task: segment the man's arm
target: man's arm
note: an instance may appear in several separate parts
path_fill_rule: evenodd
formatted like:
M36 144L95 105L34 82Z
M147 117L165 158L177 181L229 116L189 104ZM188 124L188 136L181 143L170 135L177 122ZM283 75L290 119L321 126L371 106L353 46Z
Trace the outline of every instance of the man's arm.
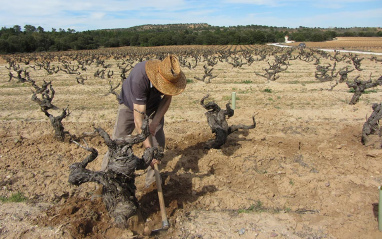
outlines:
M164 95L158 107L158 109L149 127L150 133L154 136L156 132L156 129L159 124L161 120L164 116L168 109L170 105L172 100L172 96Z
M133 104L134 110L133 109L135 127L139 135L140 134L142 130L141 128L143 123L144 117L144 116L146 113L146 105ZM144 147L147 148L152 147L151 140L151 134L143 143Z
M172 96L170 96L164 95L159 105L154 117L151 122L149 127L151 135L155 136L157 126L158 126L163 116L164 116L168 109L172 100ZM135 126L139 134L141 132L141 128L144 117L144 114L146 114L146 105L143 105L133 104L134 110L134 118ZM151 141L151 137L148 137L143 143L143 144L146 148L148 147L152 147Z
M162 118L164 116L168 109L170 105L172 98L172 96L168 96L164 95L158 107L158 109L149 127L151 135L143 142L144 147L147 148L151 148L152 146L152 136L154 136L156 132L156 129ZM146 105L143 105L133 104L134 109L133 114L134 114L134 118L135 126L139 134L143 130L141 129L143 122L144 116L146 113ZM150 164L151 167L154 168L154 164L160 163L161 162L154 158Z

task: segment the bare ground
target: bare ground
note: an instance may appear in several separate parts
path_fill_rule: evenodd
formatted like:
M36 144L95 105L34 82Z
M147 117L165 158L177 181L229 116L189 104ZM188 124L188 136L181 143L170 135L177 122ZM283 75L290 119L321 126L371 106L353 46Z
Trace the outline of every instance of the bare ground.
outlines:
M361 145L361 130L366 117L372 113L371 104L380 102L382 91L379 86L370 93L362 95L360 102L355 105L348 105L352 95L344 82L329 92L330 82L321 83L314 79L315 65L301 61L291 61L287 72L281 73L278 81L270 82L254 74L267 66L266 60L238 69L226 63L217 63L213 73L218 75L209 85L192 78L203 74L202 64L191 70L184 68L187 78L191 80L183 94L174 98L166 118L165 130L167 141L161 172L164 183L163 188L170 229L152 237L167 238L381 238L382 234L378 230L377 214L378 202L378 187L382 182L381 152L378 136L367 146ZM0 203L0 238L143 238L148 236L138 235L129 230L115 228L100 198L93 197L98 185L89 183L77 187L68 184L69 164L83 160L87 155L86 151L68 142L60 142L53 138L52 128L44 115L31 100L31 86L25 83L8 82L6 62L0 68L0 120L0 196L7 197L18 192L26 197L27 201L19 203ZM76 135L91 131L93 125L100 127L111 133L116 115L117 104L114 96L105 94L108 90L107 80L92 77L95 67L86 71L90 79L83 85L76 84L75 77L62 73L51 76L41 71L30 69L32 78L39 82L43 79L52 80L56 95L53 102L60 108L68 106L72 114L63 121L66 130ZM233 117L228 120L229 124L251 124L251 115L256 115L256 129L238 131L230 135L226 144L220 149L205 150L203 144L213 137L207 124L203 108L198 103L207 92L222 107L228 102L232 91L237 93L237 108ZM155 186L144 188L145 171L137 171L137 195L147 227L153 229L161 227L158 201ZM366 81L372 72L373 79L382 75L381 64L369 60L366 55L362 65L364 71L349 73L349 79L359 75ZM87 141L100 152L100 156L87 167L93 170L100 170L102 156L107 150L100 136ZM139 156L143 150L137 145L134 152ZM118 75L113 79L118 83Z

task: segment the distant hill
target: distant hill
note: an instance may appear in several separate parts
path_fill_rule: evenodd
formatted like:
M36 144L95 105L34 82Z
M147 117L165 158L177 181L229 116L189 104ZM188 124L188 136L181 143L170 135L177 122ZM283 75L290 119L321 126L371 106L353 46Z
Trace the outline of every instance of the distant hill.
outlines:
M25 24L23 32L21 26L16 25L10 28L4 27L0 29L0 54L8 53L25 52L57 51L93 49L104 47L141 46L193 45L247 45L262 44L278 42L285 42L285 36L289 36L289 40L297 42L319 42L331 40L337 37L382 37L382 32L380 28L364 27L340 28L310 28L301 26L297 28L280 27L259 25L217 26L213 26L206 23L190 23L184 24L181 23L177 24L149 24L124 28L92 30L77 32L73 29L61 29L57 30L53 28L51 32L45 30L41 27L37 27Z
M127 31L147 31L164 30L168 30L172 31L189 29L192 30L200 28L207 28L212 27L212 26L206 23L188 23L184 24L178 23L180 24L150 24L135 26L127 28L103 29L106 30Z
M176 31L182 31L186 30L193 31L214 31L218 30L225 31L223 30L244 31L253 31L274 32L287 31L290 33L306 31L319 31L323 32L327 31L331 31L335 32L340 35L351 36L361 36L363 37L374 36L378 35L375 33L381 32L382 30L381 28L371 27L361 27L339 28L338 27L322 28L318 27L312 28L301 26L297 28L281 27L276 26L256 25L253 24L249 25L225 26L213 26L209 24L205 23L179 23L177 24L150 24L135 26L127 28L102 29L93 31L114 31L141 32L145 31L158 32L169 31L167 32Z

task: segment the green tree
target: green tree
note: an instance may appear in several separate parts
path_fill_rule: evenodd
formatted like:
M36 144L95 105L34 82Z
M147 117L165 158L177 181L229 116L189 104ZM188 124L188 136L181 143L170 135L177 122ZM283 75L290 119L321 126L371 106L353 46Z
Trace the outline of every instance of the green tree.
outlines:
M265 42L277 42L277 38L275 32L269 32L265 33Z
M264 32L260 31L254 31L251 33L251 37L252 39L251 44L264 44L267 40Z
M10 47L8 41L3 39L0 39L0 53L6 54L7 53L11 53Z
M121 46L130 46L130 38L127 36L122 36L124 37L120 37L119 40L120 43L118 44Z
M13 28L15 33L17 34L21 33L21 27L18 25L14 25Z
M54 45L54 41L51 37L50 35L43 33L39 33L35 35L36 45L36 51L48 51L50 50L52 45Z
M323 33L317 32L315 33L313 33L310 38L310 41L317 42L325 41L326 39Z
M44 33L44 28L43 28L40 26L37 27L37 32L40 33Z
M347 31L345 32L344 32L343 36L346 37L354 37L356 34L353 32Z
M106 47L118 47L120 46L120 42L118 38L112 38L108 40L104 45Z
M24 28L24 32L29 33L35 32L36 31L36 27L35 27L31 25L25 25Z
M334 31L327 31L326 30L325 35L326 40L331 40L336 37L337 37L337 33Z
M131 46L135 46L139 45L139 35L138 33L134 33L131 37L130 40L130 44Z
M72 49L77 50L90 49L94 49L98 48L98 46L93 37L89 34L80 34L82 35L77 35L77 40L73 42L72 41L71 47L72 45Z

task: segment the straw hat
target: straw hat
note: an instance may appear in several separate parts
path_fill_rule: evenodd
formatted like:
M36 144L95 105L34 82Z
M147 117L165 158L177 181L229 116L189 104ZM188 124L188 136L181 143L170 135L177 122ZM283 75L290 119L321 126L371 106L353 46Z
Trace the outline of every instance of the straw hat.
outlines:
M163 61L157 60L151 60L147 61L145 67L146 73L149 79L155 87L159 91L166 95L170 95L172 96L180 94L185 89L186 85L186 78L183 72L181 71L180 66L178 59L175 55L168 55Z

